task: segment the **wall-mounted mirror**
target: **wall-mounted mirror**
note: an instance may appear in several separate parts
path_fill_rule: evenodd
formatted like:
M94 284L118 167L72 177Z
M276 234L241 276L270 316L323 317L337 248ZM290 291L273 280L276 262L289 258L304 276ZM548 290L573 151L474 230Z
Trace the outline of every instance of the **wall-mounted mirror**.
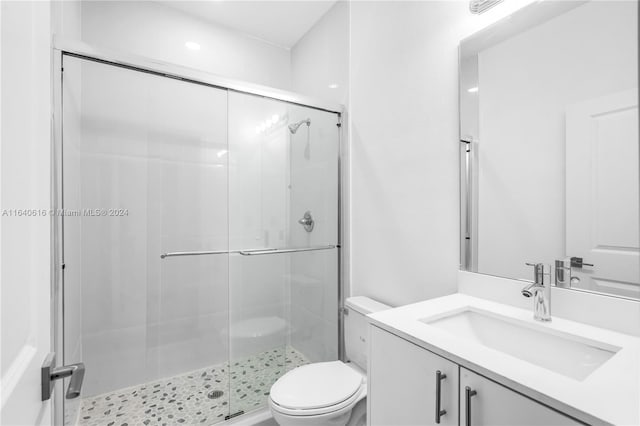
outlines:
M461 256L461 269L485 274L518 279L533 279L532 268L524 263L543 262L552 265L552 285L598 292L624 297L640 298L640 274L638 92L638 4L634 1L545 1L533 3L494 25L464 40L460 47Z

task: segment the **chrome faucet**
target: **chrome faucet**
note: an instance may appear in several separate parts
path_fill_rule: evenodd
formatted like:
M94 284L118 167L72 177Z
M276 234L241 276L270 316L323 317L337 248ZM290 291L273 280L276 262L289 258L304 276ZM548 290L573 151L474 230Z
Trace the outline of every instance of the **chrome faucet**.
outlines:
M534 319L541 321L551 321L550 302L551 295L550 280L550 265L546 265L542 263L534 264L530 263L525 264L534 268L534 282L522 289L522 295L526 297L534 297ZM548 276L548 280L544 278Z

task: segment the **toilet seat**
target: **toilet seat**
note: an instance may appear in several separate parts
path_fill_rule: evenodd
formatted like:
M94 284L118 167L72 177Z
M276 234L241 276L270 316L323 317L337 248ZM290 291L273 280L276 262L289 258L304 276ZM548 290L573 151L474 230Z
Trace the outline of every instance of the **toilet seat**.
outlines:
M273 409L283 414L294 416L311 416L325 414L342 410L351 407L366 395L366 389L364 376L340 361L331 361L306 365L295 369L285 374L273 385L270 395L270 404Z

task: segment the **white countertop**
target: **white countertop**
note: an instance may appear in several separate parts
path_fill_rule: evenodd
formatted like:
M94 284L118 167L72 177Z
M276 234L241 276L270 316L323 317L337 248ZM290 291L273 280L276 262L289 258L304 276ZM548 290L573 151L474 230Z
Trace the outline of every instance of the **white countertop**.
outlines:
M619 425L640 425L640 338L555 317L548 324L533 319L533 309L526 310L462 294L456 294L371 314L369 318L372 324L387 330L454 362L511 388L579 420L591 424L607 423ZM477 343L469 342L451 333L419 321L423 319L467 307L488 311L531 324L538 328L545 328L622 348L616 354L582 381L576 380Z

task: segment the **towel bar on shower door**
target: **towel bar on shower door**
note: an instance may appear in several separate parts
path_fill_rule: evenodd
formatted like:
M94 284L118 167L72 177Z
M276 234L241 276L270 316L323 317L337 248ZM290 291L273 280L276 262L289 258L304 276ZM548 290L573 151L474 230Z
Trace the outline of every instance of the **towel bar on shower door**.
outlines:
M237 253L246 256L256 255L277 254L299 252L325 250L332 249L338 247L338 245L328 245L322 246L296 248L290 248L278 249L274 248L254 249L237 250L199 251L170 252L159 255L163 259L169 257L189 256L208 255L231 254Z
M245 251L240 251L239 253L244 256L262 255L273 254L277 254L298 252L315 251L322 250L326 250L335 248L340 246L332 245L327 245L325 246L321 246L301 248L270 249L255 250Z

